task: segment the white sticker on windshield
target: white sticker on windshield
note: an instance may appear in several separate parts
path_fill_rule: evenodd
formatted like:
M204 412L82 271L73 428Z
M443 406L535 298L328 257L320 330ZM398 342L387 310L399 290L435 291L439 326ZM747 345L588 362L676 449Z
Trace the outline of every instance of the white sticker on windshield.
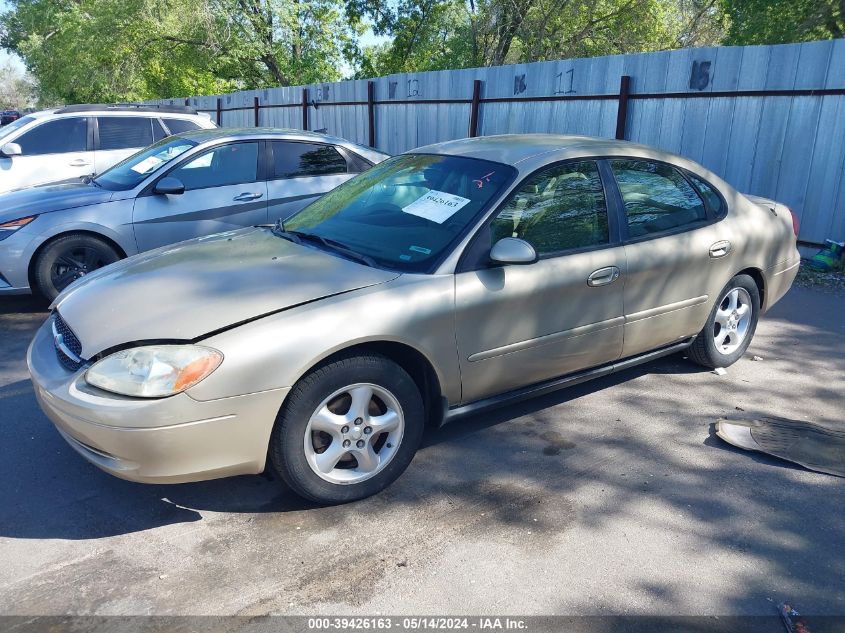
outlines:
M157 168L163 161L156 156L150 156L130 168L140 174L145 174Z
M470 202L470 199L447 193L435 190L429 190L428 192L407 206L403 207L404 212L441 224Z

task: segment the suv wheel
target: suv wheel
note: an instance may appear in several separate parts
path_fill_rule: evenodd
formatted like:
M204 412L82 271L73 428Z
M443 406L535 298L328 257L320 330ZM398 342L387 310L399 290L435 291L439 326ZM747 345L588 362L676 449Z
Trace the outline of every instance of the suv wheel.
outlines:
M271 464L282 478L297 494L321 504L345 503L376 494L397 479L410 463L421 441L424 424L422 399L414 381L399 365L380 355L350 356L333 361L311 372L295 385L279 415L271 437L269 453Z
M120 255L108 243L92 235L78 234L70 234L58 238L49 243L39 254L34 265L34 274L35 290L47 300L51 301L72 282L97 269L120 260Z

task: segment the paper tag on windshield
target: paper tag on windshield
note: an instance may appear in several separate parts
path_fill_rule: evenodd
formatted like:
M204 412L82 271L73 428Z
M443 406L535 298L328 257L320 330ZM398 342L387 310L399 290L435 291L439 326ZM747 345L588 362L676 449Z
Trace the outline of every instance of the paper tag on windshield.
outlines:
M145 174L159 166L163 161L156 156L150 156L130 168L140 174Z
M429 190L428 192L407 206L403 207L404 212L441 224L470 202L470 199L447 193L435 190Z

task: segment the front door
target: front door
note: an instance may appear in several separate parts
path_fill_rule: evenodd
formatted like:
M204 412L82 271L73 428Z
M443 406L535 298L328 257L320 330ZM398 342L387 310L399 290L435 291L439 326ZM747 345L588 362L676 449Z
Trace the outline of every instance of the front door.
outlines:
M612 159L609 163L618 185L625 211L628 241L625 247L627 270L624 293L626 323L623 356L629 357L677 342L695 334L703 327L717 294L732 276L731 237L724 223L714 222L704 200L688 177L669 164L641 159Z
M95 165L95 154L89 134L89 117L67 117L44 122L26 131L12 141L21 145L22 155L1 159L7 165L0 165L3 175L2 191L65 180L80 178L94 174Z
M525 179L485 231L491 244L504 237L518 237L532 244L541 259L531 265L482 266L456 275L456 330L462 377L462 402L469 402L616 360L622 351L625 256L622 246L611 244L604 187L596 162L590 161L564 163L547 168Z
M138 197L135 203L133 220L138 250L142 251L197 237L267 222L267 200L266 181L258 179L259 142L244 142L221 145L188 159L167 174L181 181L186 186L183 194L157 194L150 192Z

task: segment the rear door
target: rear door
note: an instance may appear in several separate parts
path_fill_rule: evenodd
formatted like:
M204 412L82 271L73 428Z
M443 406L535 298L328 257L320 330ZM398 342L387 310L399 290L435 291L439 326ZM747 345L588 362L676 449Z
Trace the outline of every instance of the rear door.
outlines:
M26 131L12 141L21 145L22 154L9 159L9 170L3 172L3 178L9 180L11 186L2 188L5 190L88 176L94 174L95 153L93 149L92 135L89 129L89 118L84 116L74 116L45 121Z
M102 115L95 118L96 173L101 173L118 162L144 148L161 138L161 126L157 119L151 117L135 116L122 116Z
M500 210L492 223L479 234L483 249L473 244L470 252L479 252L478 264L456 275L456 333L462 376L463 402L469 402L616 360L622 351L625 256L614 225L609 220L608 205L597 161L585 160L550 166L527 178ZM489 265L487 258L491 245L503 237L517 237L531 243L539 255L539 261L526 265Z
M322 195L349 179L358 171L354 162L349 160L333 145L307 142L285 141L269 141L272 159L271 177L268 183L269 206L268 211L271 223L279 219L285 219L306 206Z
M665 162L639 159L613 159L608 161L618 187L624 213L625 250L628 271L624 291L625 317L624 357L629 357L685 339L700 331L719 292L732 275L732 246L725 225L720 222L686 173Z
M164 175L176 178L185 185L185 193L177 195L154 194L151 187L136 199L133 218L137 245L141 251L192 238L267 222L267 184L259 172L259 155L260 141L247 141L220 145L188 158Z

